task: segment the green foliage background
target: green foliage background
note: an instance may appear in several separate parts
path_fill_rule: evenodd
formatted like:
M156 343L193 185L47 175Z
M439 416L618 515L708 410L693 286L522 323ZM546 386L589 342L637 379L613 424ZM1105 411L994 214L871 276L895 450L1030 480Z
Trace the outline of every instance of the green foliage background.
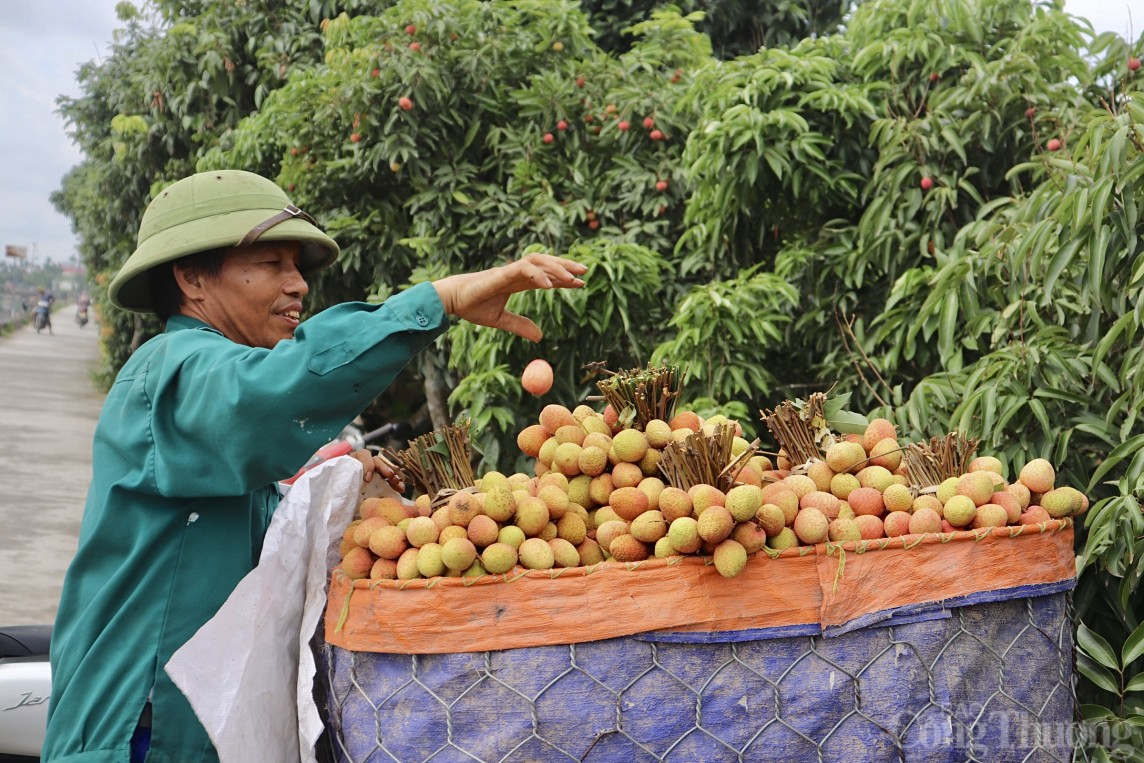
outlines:
M237 166L274 177L343 244L343 259L311 285L312 310L346 299L381 299L408 284L503 262L535 248L564 254L589 264L586 290L523 294L513 305L545 328L542 344L456 324L375 414L396 419L427 398L435 426L461 414L472 418L486 468L516 469L514 436L547 402L578 403L596 390L584 364L603 360L613 369L667 363L688 369L686 396L701 413L728 412L761 436L757 410L822 389L850 392L857 411L894 418L906 439L924 439L956 429L982 439L980 452L998 456L1012 473L1035 456L1052 460L1062 483L1084 488L1094 502L1078 531L1081 694L1090 718L1122 730L1142 746L1144 517L1144 255L1140 243L1144 194L1144 74L1126 66L1142 42L1095 34L1054 0L868 0L851 11L831 2L775 3L768 16L747 3L683 3L427 0L288 3L153 0L141 9L121 3L122 28L112 55L80 70L83 95L59 104L86 156L53 199L76 222L86 263L102 285L132 251L135 224L155 190L197 169ZM158 326L104 307L106 377ZM524 396L517 375L538 354L553 361L558 382L541 400Z

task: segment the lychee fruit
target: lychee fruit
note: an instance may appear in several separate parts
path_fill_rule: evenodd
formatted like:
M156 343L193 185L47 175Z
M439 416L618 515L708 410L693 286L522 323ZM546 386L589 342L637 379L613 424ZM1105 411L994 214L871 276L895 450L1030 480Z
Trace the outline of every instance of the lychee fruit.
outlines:
M828 536L829 519L817 508L808 508L799 510L793 524L793 529L800 542L804 545L814 545L825 541Z
M397 568L396 561L388 559L377 559L370 571L369 576L371 580L383 580L381 579L391 580L397 578Z
M644 512L630 522L630 533L639 540L646 543L654 543L666 534L668 525L661 513L655 509Z
M806 476L810 477L816 484L817 490L830 492L831 479L835 476L835 473L825 461L820 461L816 460L809 463L807 467Z
M873 488L881 492L896 482L894 476L887 468L881 466L871 465L860 470L856 475L860 484L864 487Z
M1053 519L1068 517L1080 513L1082 507L1083 495L1074 488L1067 486L1046 491L1041 497L1040 504Z
M405 531L409 545L418 548L438 540L439 531L437 526L430 517L418 517L411 519Z
M968 472L985 471L990 471L1004 477L1004 467L1000 460L995 457L989 456L982 456L974 458L970 461L967 468Z
M797 547L800 543L799 539L791 527L786 527L777 535L768 539L767 544L768 547L775 550L784 550L782 549Z
M901 448L895 438L885 438L878 441L870 451L870 457L869 464L884 467L892 472L901 466L902 454Z
M613 539L609 547L609 552L614 560L618 562L636 562L646 560L650 554L649 547L630 534L624 534Z
M521 378L522 387L533 396L540 396L546 394L553 386L554 374L551 365L544 359L538 358L529 362L522 373Z
M448 503L448 516L450 524L466 527L471 519L481 513L480 499L472 492L458 492L451 496Z
M541 570L551 569L555 562L554 552L548 541L537 537L526 539L517 550L520 565L528 569Z
M793 474L782 480L782 485L787 488L793 491L800 499L807 494L818 490L818 486L810 477L800 474Z
M736 521L725 507L713 504L701 512L698 517L698 534L705 542L718 543L730 537Z
M871 540L883 537L885 533L883 520L879 517L872 515L858 515L852 519L859 528L862 540Z
M866 463L867 453L863 446L857 443L842 441L838 441L829 446L825 455L827 465L836 473L846 473L856 470Z
M442 558L442 548L440 544L434 543L429 543L417 549L416 566L420 575L426 578L438 577L445 573L446 567Z
M1031 493L1046 493L1053 489L1056 474L1052 465L1048 460L1041 458L1030 460L1020 471L1019 481L1027 487Z
M355 580L365 578L369 576L375 562L375 558L368 549L356 545L345 554L339 566L340 570L348 577Z
M834 495L841 500L846 500L851 492L861 486L856 476L849 473L841 473L834 475L831 479L829 487L829 491Z
M1008 515L1004 507L996 504L987 503L981 506L977 507L976 514L971 525L972 528L977 529L989 527L1005 527L1008 523Z
M990 472L980 471L964 474L959 477L957 488L957 494L971 498L976 506L980 506L989 502L990 497L994 491L993 479Z
M582 543L577 546L577 551L580 558L580 565L585 567L603 562L605 558L603 551L595 540L587 537Z
M691 497L693 506L693 512L695 516L699 516L708 508L714 506L724 506L726 501L726 495L719 489L714 486L703 483L699 483L691 487L688 491Z
M724 504L731 515L737 522L746 521L754 517L762 504L761 495L761 488L751 485L740 485L730 489L726 494Z
M719 574L726 578L732 578L742 573L748 558L747 552L743 545L734 540L728 539L719 543L714 552L714 565Z
M609 505L622 520L631 521L645 512L649 510L649 500L646 494L635 487L623 487L613 490L609 497Z
M1046 510L1040 505L1031 505L1020 515L1017 524L1024 525L1042 524L1052 519Z
M951 477L942 481L938 486L935 494L937 499L943 504L947 502L949 498L959 493L957 489L960 479L959 477Z
M774 504L763 504L758 510L755 517L761 527L769 537L773 537L779 534L786 525L786 520L783 512L781 508Z
M931 509L922 509L911 515L909 522L909 534L940 533L942 528L940 515Z
M870 452L879 441L886 439L897 439L897 431L895 425L887 419L883 418L874 418L869 421L860 441L865 451Z
M911 516L910 513L899 511L889 513L883 520L884 530L886 537L897 537L908 534Z
M1008 517L1008 524L1016 524L1023 510L1018 499L1014 494L1004 490L993 493L989 500L990 503L1002 506L1006 510Z
M977 513L977 506L973 499L965 495L955 495L946 502L942 513L944 518L954 527L961 528L969 526L973 521Z
M698 551L703 541L698 532L698 521L690 516L683 516L671 521L666 536L674 549L681 554L690 554Z
M398 527L393 525L379 528L369 535L369 549L380 558L393 559L398 559L407 548L408 544L405 531Z
M444 543L441 547L441 560L445 567L450 570L463 571L471 567L477 556L476 546L467 538L454 538Z
M822 512L829 519L837 518L840 507L840 500L831 493L816 490L808 493L802 496L799 503L800 509L815 508Z
M499 530L498 535L497 542L507 544L516 550L520 545L527 537L521 528L515 525L506 525Z
M416 579L421 577L417 562L421 549L407 548L399 557L396 561L396 572L398 580L409 580Z
M856 515L868 515L881 516L885 511L885 505L882 493L875 488L867 487L859 487L848 495L847 502Z
M677 518L691 516L693 512L692 499L688 492L672 486L667 486L659 493L659 509L666 520L670 522Z
M833 542L858 541L862 539L862 535L860 527L854 519L837 518L831 521L828 526L828 539Z
M904 485L900 484L893 484L888 486L882 495L883 502L886 511L909 511L913 508L914 497L912 491Z
M471 520L467 528L462 528L466 531L465 535L476 547L483 548L497 541L500 529L497 522L489 516L481 514Z
M643 432L633 429L624 429L614 435L612 445L617 457L621 461L629 463L638 463L644 456L649 446L647 438Z
M541 533L550 520L549 512L546 504L539 498L529 496L518 501L515 519L515 523L527 537L535 537Z

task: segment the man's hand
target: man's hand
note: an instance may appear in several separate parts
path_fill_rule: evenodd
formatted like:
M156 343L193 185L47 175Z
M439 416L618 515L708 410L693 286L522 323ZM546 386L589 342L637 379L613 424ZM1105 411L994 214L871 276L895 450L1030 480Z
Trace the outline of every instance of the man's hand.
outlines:
M367 449L362 449L349 454L363 464L363 481L369 483L376 473L383 477L396 492L403 493L405 488L403 476L397 467L381 456L373 453Z
M531 319L506 310L507 301L512 294L533 289L580 288L585 284L579 277L587 271L586 266L568 259L546 254L533 253L506 265L474 273L458 274L433 282L447 314L453 315L476 324L505 330L532 341L539 341L544 334Z

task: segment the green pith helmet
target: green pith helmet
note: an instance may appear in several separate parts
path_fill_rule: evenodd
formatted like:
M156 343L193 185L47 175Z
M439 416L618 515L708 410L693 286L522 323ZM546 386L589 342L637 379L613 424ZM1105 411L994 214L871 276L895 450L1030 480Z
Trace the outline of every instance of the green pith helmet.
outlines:
M111 282L108 295L113 304L127 310L147 313L152 310L148 273L154 267L198 252L262 241L298 241L301 245L301 273L307 276L333 263L340 251L335 241L319 229L311 217L294 206L284 192L272 181L250 172L235 170L219 170L196 174L178 181L164 190L148 205L140 224L136 249Z

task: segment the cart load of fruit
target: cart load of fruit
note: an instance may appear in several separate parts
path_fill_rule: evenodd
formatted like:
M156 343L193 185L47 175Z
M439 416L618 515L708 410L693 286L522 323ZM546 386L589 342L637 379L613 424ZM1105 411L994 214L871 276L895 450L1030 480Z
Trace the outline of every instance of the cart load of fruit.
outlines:
M741 425L720 415L702 419L694 411L675 411L679 396L674 368L650 368L612 374L599 385L603 407L549 405L516 438L521 452L534 460L533 474L489 472L474 478L469 463L467 426L463 425L420 437L405 450L386 454L411 478L419 493L414 503L378 496L364 499L342 540L340 573L354 580L413 580L418 578L504 576L526 570L553 570L681 556L702 556L724 577L737 577L755 557L821 544L908 544L928 536L1024 525L1064 525L1088 508L1088 498L1071 486L1057 486L1054 466L1045 459L1033 459L1009 476L998 458L975 455L977 442L954 433L922 443L902 443L891 420L847 415L849 434L833 431L827 422L839 414L837 401L819 393L760 413L779 445L773 460L744 438Z

